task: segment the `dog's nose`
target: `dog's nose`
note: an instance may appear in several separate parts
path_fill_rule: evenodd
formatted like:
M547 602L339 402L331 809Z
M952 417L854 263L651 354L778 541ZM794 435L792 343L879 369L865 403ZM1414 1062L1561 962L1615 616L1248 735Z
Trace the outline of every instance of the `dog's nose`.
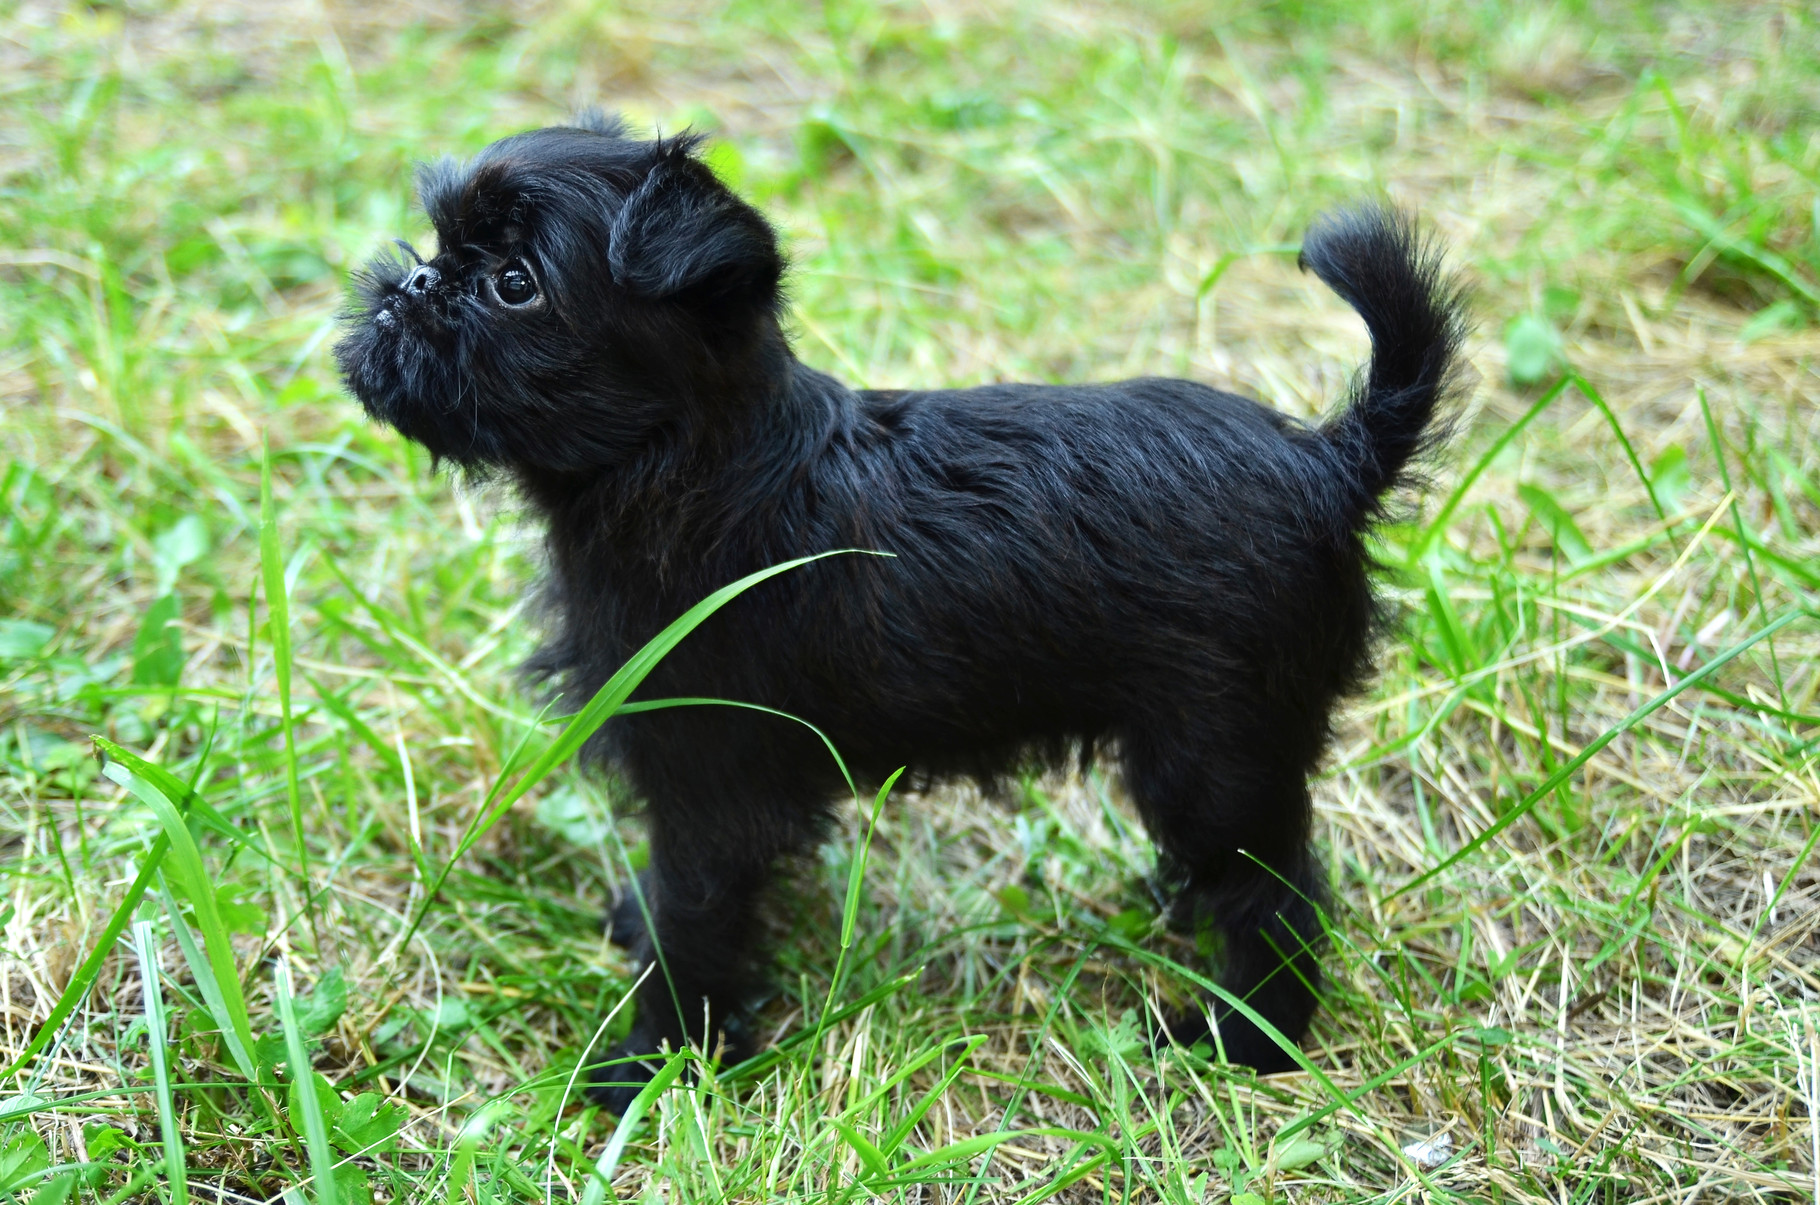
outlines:
M436 269L426 264L419 264L405 279L402 286L405 291L414 294L422 294L433 288L439 283L440 275Z

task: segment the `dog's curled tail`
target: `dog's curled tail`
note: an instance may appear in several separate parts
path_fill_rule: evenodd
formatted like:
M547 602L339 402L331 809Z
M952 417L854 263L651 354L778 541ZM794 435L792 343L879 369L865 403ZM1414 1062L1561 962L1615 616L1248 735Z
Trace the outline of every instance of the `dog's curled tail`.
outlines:
M1358 311L1368 328L1372 350L1369 368L1354 384L1348 402L1318 429L1340 460L1352 486L1354 512L1361 522L1378 513L1378 498L1397 483L1409 463L1445 441L1448 425L1440 412L1456 385L1458 356L1467 329L1462 288L1443 268L1441 247L1421 232L1409 216L1388 206L1369 204L1322 215L1305 237L1298 264L1318 277Z

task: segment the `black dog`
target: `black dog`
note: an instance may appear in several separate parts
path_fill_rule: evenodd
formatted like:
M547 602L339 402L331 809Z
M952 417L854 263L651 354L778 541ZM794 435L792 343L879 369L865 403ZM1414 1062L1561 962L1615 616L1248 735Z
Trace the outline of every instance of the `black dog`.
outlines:
M467 470L504 470L546 522L555 633L533 663L578 706L642 643L715 588L792 557L851 547L896 555L831 557L775 577L736 599L684 640L646 681L637 698L696 696L762 704L819 726L856 770L875 782L906 762L921 776L994 775L1083 748L1112 752L1180 896L1180 914L1220 939L1221 982L1294 1040L1317 1006L1322 874L1310 849L1308 776L1322 754L1335 701L1362 682L1376 618L1366 534L1411 459L1434 445L1463 330L1459 292L1406 217L1370 206L1327 218L1308 234L1301 261L1362 314L1372 339L1371 368L1344 409L1310 429L1242 397L1164 378L1094 386L996 385L965 390L855 391L797 361L782 327L782 259L770 225L692 156L695 138L632 140L614 123L592 120L503 139L464 166L445 161L422 171L419 190L439 237L433 261L377 261L358 279L359 309L336 353L348 384L371 415ZM747 709L699 706L621 716L587 750L617 768L648 805L651 862L644 881L654 932L621 909L619 928L646 961L662 951L619 1057L723 1037L740 1054L739 1010L754 984L755 906L777 859L814 841L843 786L825 746L802 725ZM1214 1014L1227 1057L1265 1071L1295 1065L1256 1025L1217 1005ZM619 1066L597 1095L622 1107L648 1072ZM1178 1041L1207 1035L1206 1019L1177 1030Z

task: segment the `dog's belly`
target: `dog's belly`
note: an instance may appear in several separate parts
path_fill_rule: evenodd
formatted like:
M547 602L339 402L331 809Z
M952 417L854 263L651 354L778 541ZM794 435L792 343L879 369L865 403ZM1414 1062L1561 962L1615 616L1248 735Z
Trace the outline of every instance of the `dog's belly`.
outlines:
M1311 642L1310 610L1331 616L1345 583L1336 580L1307 595L1307 605L1261 606L1249 590L1230 594L1211 577L1204 590L1179 596L1141 589L1121 594L1105 581L1090 590L1057 590L1044 605L1009 605L1002 591L1014 588L1000 575L1001 592L981 597L930 588L868 597L868 606L731 606L681 643L639 692L639 698L713 698L768 707L783 716L737 707L688 707L627 717L616 743L646 795L723 791L735 783L814 804L846 789L833 754L860 780L876 782L903 766L922 778L989 777L1064 761L1164 728L1191 742L1208 724L1257 707L1319 716L1343 688L1366 635L1367 611ZM1319 746L1299 737L1290 759L1313 761ZM855 570L890 573L892 561ZM1020 598L1033 598L1027 581L1014 587ZM929 588L930 578L912 572L907 579ZM1296 731L1320 733L1319 720Z

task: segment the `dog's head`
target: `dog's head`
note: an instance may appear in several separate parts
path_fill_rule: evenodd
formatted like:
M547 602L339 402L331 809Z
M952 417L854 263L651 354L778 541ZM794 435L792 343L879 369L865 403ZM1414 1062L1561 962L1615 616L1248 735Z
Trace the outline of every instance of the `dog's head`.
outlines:
M775 324L783 264L772 229L758 212L738 198L692 153L699 139L689 135L646 141L626 137L619 122L590 117L571 127L553 127L502 139L465 164L446 159L419 169L419 196L437 232L437 252L427 260L400 240L401 256L381 256L355 277L355 303L336 355L348 386L369 412L440 457L473 469L494 465L558 471L604 467L625 456L714 388Z

